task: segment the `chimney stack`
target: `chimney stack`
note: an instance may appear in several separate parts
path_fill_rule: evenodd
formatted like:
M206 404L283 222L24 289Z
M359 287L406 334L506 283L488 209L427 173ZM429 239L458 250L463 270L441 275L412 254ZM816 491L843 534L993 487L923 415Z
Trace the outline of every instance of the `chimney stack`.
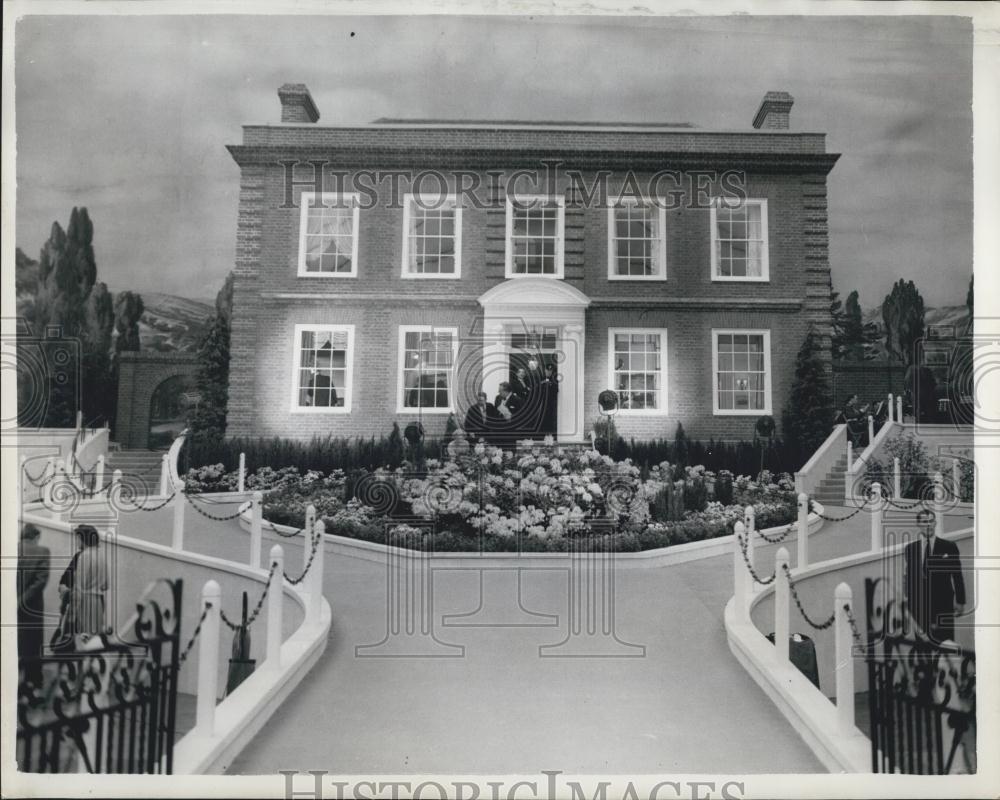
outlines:
M763 99L753 121L754 129L777 130L787 130L789 126L789 114L794 101L791 95L786 92L768 91Z
M278 94L282 108L281 122L286 123L314 123L318 121L320 114L314 103L309 91L305 84L295 84L289 83L281 86L278 90Z

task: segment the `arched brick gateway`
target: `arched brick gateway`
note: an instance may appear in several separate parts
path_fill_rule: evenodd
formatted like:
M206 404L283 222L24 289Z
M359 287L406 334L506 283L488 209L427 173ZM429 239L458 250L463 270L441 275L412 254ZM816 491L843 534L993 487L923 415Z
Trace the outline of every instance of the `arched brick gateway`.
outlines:
M178 377L193 381L197 367L196 357L194 353L125 352L120 355L120 365L115 433L114 438L125 449L149 448L149 430L151 406L156 391L165 382Z

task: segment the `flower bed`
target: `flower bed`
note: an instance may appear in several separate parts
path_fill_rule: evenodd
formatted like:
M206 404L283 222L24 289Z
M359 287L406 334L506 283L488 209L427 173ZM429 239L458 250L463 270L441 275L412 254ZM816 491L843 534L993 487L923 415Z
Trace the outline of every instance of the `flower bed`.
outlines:
M301 527L307 505L314 504L329 533L369 541L437 551L562 551L573 545L602 550L637 551L728 535L748 504L754 506L759 528L792 522L796 515L796 499L791 478L763 472L758 480L707 471L702 467L679 467L663 462L651 469L646 479L629 460L617 462L590 449L567 449L551 443L529 442L513 452L482 444L450 461L427 460L419 469L410 464L391 470L299 474L298 468L263 468L247 476L247 489L266 491L264 514L269 521ZM236 476L219 465L190 470L186 478L188 491L228 491L235 488Z

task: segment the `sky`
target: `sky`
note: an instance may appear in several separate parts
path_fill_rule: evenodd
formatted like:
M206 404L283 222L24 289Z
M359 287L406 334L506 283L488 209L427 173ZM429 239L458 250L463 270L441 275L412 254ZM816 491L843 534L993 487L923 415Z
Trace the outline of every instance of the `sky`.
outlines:
M15 63L17 151L16 244L35 259L54 220L66 225L72 206L87 206L94 224L98 276L112 288L212 299L234 262L239 170L223 146L240 142L242 124L280 121L277 87L286 82L307 83L325 123L365 123L380 117L618 121L685 121L707 130L748 130L761 99L768 89L792 93L791 130L827 133L827 149L842 155L829 177L830 255L834 286L843 296L857 288L864 308L877 306L897 278L913 279L929 306L963 304L972 265L972 23L957 17L581 17L25 16L17 22Z

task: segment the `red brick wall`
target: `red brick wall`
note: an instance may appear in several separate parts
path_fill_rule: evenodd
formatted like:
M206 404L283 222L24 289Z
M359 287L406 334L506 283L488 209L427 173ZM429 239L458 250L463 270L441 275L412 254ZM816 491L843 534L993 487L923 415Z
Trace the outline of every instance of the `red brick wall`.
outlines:
M405 423L415 416L396 414L398 324L458 325L465 337L481 312L475 298L504 279L504 209L463 211L461 280L404 280L400 278L403 211L382 206L360 211L358 278L297 278L299 208L284 208L283 169L274 162L271 166L243 165L238 220L229 418L228 434L306 437L319 433L378 435L388 432L394 419ZM750 438L755 417L717 417L712 415L711 327L770 328L773 414L779 422L792 377L795 354L811 321L826 338L830 325L825 174L776 171L749 176L749 196L768 198L770 281L766 283L711 282L709 211L685 206L667 213L667 282L608 282L606 208L566 209L565 279L595 301L587 316L584 408L587 427L596 415L596 396L607 384L607 327L667 327L670 407L667 417L620 418L621 433L638 437L671 435L678 419L696 437ZM292 414L290 410L292 334L295 323L353 323L356 327L353 412L348 415ZM267 130L269 139L328 138L336 134L291 126ZM446 416L424 416L429 433L442 431ZM765 139L760 146L787 140L772 134L747 134ZM363 159L365 169L379 169L378 156ZM308 169L295 175L301 182L312 178ZM248 129L247 137L264 135Z

